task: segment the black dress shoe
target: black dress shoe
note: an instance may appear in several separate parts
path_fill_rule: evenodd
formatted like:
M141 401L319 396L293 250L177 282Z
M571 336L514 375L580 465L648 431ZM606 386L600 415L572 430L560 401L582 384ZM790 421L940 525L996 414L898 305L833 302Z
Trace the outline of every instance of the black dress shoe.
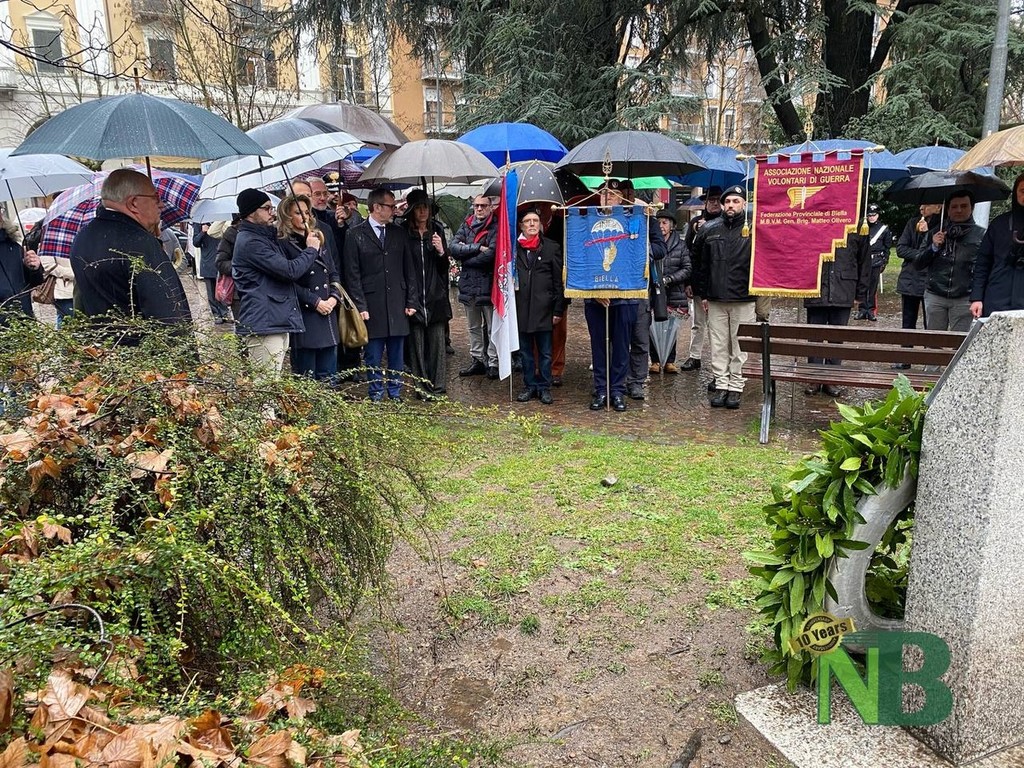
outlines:
M876 314L872 312L867 314L867 319L872 322L877 322L878 319Z
M707 389L708 393L712 393L716 392L716 383L714 379L708 382Z
M810 385L804 389L804 395L815 395L821 391L821 385Z
M516 400L519 402L527 402L533 399L536 394L533 390L529 389L523 391L516 396Z
M827 384L822 387L822 391L829 397L838 397L845 393L843 389L837 386Z
M545 390L540 393L539 400L544 405L550 405L553 403L553 399L550 390Z
M557 387L562 387L563 383L562 377L558 376L554 376L552 379L552 386Z
M612 407L614 411L619 412L625 411L627 407L625 400L622 395L613 395L611 399Z
M693 358L688 358L678 367L682 370L686 371L697 370L701 368L701 360Z
M628 394L631 399L644 401L645 397L643 386L638 384L635 384L628 387Z
M726 405L727 397L729 393L725 390L717 390L714 395L710 399L710 403L711 407L716 408L724 407Z
M911 364L905 363L895 363L890 366L891 370L906 370L911 368Z
M482 362L478 360L474 360L468 367L459 370L459 377L465 377L483 375L488 372L487 366Z
M499 378L499 368L495 366L491 366L486 368L486 375L488 379L494 380Z
M589 407L590 409L595 411L604 409L607 404L607 397L604 395L594 395Z
M729 391L725 401L725 407L729 409L739 409L741 402L741 392Z

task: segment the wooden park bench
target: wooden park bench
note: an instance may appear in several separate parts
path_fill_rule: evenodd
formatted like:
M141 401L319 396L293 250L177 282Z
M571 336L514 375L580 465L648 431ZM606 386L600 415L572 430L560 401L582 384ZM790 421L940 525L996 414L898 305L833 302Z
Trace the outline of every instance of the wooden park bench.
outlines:
M898 375L904 374L916 390L938 382L944 368L948 366L966 337L966 333L853 326L837 326L802 324L750 323L739 326L739 345L742 350L751 354L743 370L744 377L762 378L763 398L759 442L766 443L775 406L776 382L786 381L804 384L883 389L889 389ZM842 366L808 363L808 357L843 359ZM892 370L893 363L911 364L912 369Z

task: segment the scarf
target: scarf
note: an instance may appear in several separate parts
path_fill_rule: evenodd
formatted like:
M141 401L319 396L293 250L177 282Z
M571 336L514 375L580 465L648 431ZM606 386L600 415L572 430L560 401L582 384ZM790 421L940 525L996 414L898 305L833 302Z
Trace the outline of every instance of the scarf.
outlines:
M477 219L475 215L471 214L465 221L465 225L468 226L473 233L473 242L478 243L486 237L487 231L493 219L494 213L492 212L486 219L482 220Z
M525 250L530 251L537 250L540 246L541 236L538 234L529 239L528 239L521 233L518 238L518 242Z

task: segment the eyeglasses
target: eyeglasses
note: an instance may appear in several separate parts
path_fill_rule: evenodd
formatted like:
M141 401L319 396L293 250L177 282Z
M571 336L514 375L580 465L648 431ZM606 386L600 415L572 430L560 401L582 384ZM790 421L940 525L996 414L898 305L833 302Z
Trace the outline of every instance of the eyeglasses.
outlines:
M268 203L261 206L260 205L260 210L262 210L268 212L268 213L273 211L274 207L272 203Z
M153 194L136 194L131 197L142 197L151 198L160 201L160 195L155 193Z
M381 207L385 207L390 209L394 209L396 206L396 204L378 203L376 204L380 206Z
M491 203L474 203L473 206L475 208L487 208L491 207Z

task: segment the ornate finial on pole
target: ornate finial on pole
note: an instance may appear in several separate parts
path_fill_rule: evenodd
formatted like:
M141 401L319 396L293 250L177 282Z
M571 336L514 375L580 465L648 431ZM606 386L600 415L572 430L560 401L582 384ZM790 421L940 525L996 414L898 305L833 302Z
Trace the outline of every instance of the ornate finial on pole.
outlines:
M606 150L602 164L602 169L605 179L605 186L607 186L613 167L613 162L611 156L610 149L606 149Z
M809 115L805 121L804 126L805 138L808 143L812 140L814 133L814 126L813 115Z

